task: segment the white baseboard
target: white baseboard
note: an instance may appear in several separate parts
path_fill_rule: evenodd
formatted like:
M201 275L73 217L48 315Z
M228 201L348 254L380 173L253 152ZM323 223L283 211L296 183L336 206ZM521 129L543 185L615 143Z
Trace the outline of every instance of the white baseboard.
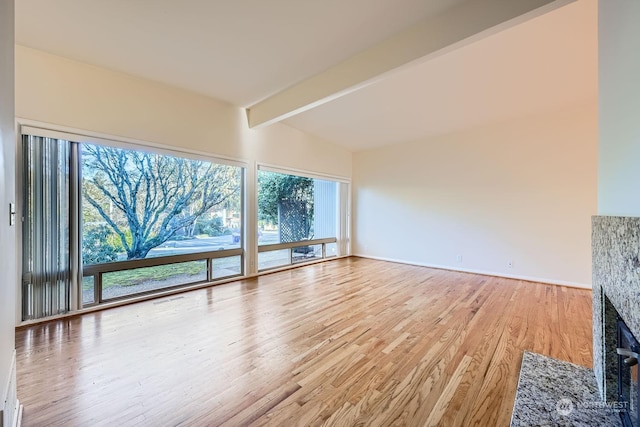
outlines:
M0 403L3 405L0 408L0 427L19 427L21 423L22 408L17 397L16 374L16 350L13 351L8 383L5 387L3 396L5 396Z
M419 266L461 272L483 275L508 278L512 279L543 283L591 290L592 286L589 284L585 284L573 282L537 277L518 275L507 274L499 272L461 268L453 266L440 265L414 262L390 258L373 256L361 254L353 254L353 256L358 257L383 261Z

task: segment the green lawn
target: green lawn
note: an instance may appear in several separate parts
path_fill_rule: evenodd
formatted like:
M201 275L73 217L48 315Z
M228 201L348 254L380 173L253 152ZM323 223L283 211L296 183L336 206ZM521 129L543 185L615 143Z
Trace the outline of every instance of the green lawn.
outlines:
M125 287L139 284L148 281L162 281L178 275L195 275L206 272L206 261L192 261L183 263L141 268L110 273L103 274L102 279L103 288L108 288L114 286Z
M124 287L137 285L149 281L161 281L169 279L176 276L193 276L203 274L206 276L206 261L201 260L151 267L146 267L103 274L102 279L103 290L110 287ZM225 268L237 268L237 261L236 257L214 259L214 270ZM88 276L83 278L83 289L88 290L93 288L93 277Z

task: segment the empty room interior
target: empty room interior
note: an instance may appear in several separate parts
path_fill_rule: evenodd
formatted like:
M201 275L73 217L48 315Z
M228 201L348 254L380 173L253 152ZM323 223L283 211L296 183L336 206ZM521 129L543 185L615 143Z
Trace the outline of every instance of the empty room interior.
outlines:
M638 371L640 343L640 3L636 0L505 0L147 1L0 0L0 272L0 426L356 426L429 426L640 425Z

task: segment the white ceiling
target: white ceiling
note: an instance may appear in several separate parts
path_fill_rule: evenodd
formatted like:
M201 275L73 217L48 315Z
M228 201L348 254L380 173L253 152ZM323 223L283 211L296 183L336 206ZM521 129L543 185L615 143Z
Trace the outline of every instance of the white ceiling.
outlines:
M556 111L585 102L594 102L597 98L597 1L581 0L421 64L406 68L377 83L285 120L290 125L356 151L396 143L414 140L539 113Z
M350 58L418 22L463 2L459 0L184 0L180 1L156 0L16 0L16 39L19 44L84 62L169 84L227 101L241 107L250 106ZM431 60L401 69L376 83L288 119L286 123L354 150L411 140L576 103L596 97L597 65L597 0L580 0L559 9Z
M16 0L16 40L19 44L96 65L173 85L218 98L245 108L297 82L320 72L383 40L429 14L436 14L460 0L176 0Z

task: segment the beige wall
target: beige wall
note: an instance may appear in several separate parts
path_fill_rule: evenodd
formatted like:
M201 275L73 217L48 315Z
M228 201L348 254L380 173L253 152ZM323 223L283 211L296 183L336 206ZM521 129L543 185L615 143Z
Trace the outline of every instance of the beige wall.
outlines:
M450 268L586 286L591 284L590 216L596 214L597 106L594 99L590 104L559 113L537 116L411 143L354 154L354 253L363 255Z
M11 425L13 413L12 409L15 403L15 381L8 390L9 383L13 376L11 370L15 344L15 306L16 302L15 291L17 283L15 270L15 227L9 227L9 203L15 202L15 178L14 93L14 0L0 0L0 174L3 178L0 184L0 269L2 273L0 283L0 409L3 413L5 425ZM9 405L4 407L5 399L9 399Z
M255 161L349 178L351 174L351 152L282 124L278 124L259 130L247 129L245 111L220 101L165 85L77 62L28 48L16 46L16 117L30 119L70 127L237 158L248 161Z
M244 110L214 99L151 81L70 60L28 48L16 46L16 115L21 122L35 121L85 131L233 158L247 163L246 248L254 248L248 251L246 272L253 275L256 271L256 259L255 238L257 234L255 212L255 164L259 163L351 179L352 155L349 151L285 125L277 124L258 130L248 128Z

